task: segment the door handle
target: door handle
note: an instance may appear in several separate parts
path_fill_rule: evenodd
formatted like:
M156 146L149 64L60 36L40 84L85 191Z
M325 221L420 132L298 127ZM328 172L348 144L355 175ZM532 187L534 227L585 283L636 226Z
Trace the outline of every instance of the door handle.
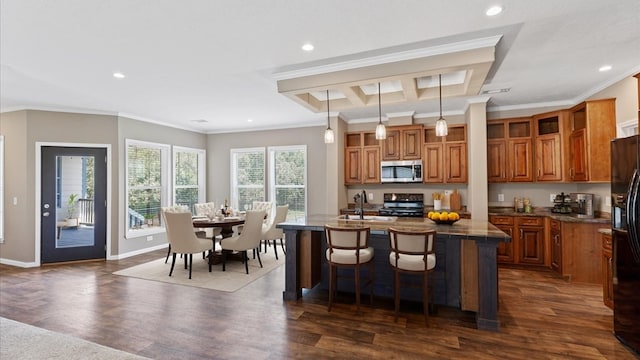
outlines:
M49 212L45 212L41 215L44 217L47 217L51 214Z

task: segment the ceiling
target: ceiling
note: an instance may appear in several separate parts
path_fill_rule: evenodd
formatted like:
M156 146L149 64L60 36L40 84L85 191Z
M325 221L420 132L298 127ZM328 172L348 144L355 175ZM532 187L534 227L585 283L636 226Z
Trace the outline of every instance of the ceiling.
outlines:
M329 89L331 109L347 121L378 121L377 82L381 82L383 120L401 113L412 113L416 117L438 117L438 74L442 74L443 115L462 114L470 100L486 95L490 112L570 106L640 70L640 1L549 0L527 1L509 0L497 1L505 10L494 18L484 15L494 0L400 0L332 0L318 1L296 0L171 0L61 0L2 0L0 7L0 110L37 109L114 114L206 133L218 133L320 125L326 122L326 93ZM307 41L316 47L311 53L300 49ZM611 71L598 72L602 65L612 65ZM113 78L113 72L122 72L126 78Z

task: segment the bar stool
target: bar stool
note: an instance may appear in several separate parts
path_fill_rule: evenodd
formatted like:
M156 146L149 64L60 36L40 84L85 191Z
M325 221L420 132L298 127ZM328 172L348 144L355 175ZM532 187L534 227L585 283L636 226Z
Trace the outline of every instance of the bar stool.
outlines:
M328 311L331 311L333 301L337 287L338 273L338 268L354 268L356 302L357 312L360 313L360 270L363 265L368 267L369 278L362 286L370 286L370 302L373 303L373 265L374 249L369 246L370 227L333 227L325 224L326 241L327 245L326 256L329 266L329 294Z
M422 285L423 289L423 304L425 321L425 325L428 326L428 314L430 293L428 279L429 275L436 265L436 257L434 249L434 244L436 235L436 231L404 231L393 228L389 228L390 250L389 260L394 272L394 291L395 313L394 321L397 321L400 302L400 273L423 275Z

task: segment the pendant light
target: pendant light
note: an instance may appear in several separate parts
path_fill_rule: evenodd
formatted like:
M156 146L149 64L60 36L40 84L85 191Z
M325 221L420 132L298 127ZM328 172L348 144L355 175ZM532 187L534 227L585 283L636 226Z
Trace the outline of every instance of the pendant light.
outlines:
M329 90L326 91L327 103L327 129L325 130L324 139L325 144L330 144L334 143L334 133L330 126L330 119L329 98Z
M442 117L442 91L441 78L441 74L439 74L439 88L440 110L440 116L438 120L436 122L435 128L436 136L440 136L440 137L449 135L448 134L448 128L446 120Z
M376 130L375 135L377 140L382 140L386 139L386 129L384 125L381 120L381 100L380 83L378 83L378 93L379 113L379 122L376 128Z

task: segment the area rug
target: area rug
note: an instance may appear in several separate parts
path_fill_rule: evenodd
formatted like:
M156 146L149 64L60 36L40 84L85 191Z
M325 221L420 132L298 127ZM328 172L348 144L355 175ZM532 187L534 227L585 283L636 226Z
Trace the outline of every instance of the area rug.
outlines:
M0 359L18 359L22 360L39 359L57 359L72 360L76 359L111 360L141 360L146 358L84 340L79 338L51 331L0 317Z
M222 264L214 265L210 274L207 263L199 254L194 254L192 279L188 279L188 269L184 269L184 259L177 258L175 267L172 276L168 276L171 265L171 257L165 265L165 257L115 272L113 274L182 285L204 288L228 292L235 292L285 263L285 255L279 252L279 260L275 259L272 247L266 253L262 252L260 256L263 264L261 269L257 258L252 260L252 255L249 251L249 275L245 271L245 265L239 260L227 260L226 271L222 272Z

